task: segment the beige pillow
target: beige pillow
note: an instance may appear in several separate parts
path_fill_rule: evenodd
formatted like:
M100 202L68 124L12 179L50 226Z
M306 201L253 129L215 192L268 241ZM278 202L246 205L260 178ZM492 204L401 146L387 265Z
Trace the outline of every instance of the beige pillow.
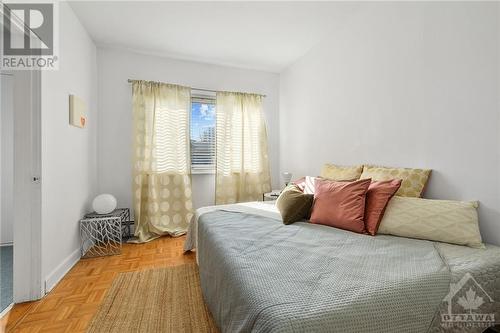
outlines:
M401 186L395 196L414 197L421 197L423 193L430 175L431 171L430 169L421 169L399 168L391 168L371 166L364 166L360 179L365 179L370 178L375 181L379 181L395 179L401 179L402 183Z
M337 181L350 181L359 179L363 170L363 165L357 166L340 166L332 164L325 164L322 169L320 176L327 179Z
M443 242L479 248L484 248L479 230L477 208L479 203L475 202L449 201L450 200L434 200L417 198L401 197L394 196L388 204L379 228L378 233Z

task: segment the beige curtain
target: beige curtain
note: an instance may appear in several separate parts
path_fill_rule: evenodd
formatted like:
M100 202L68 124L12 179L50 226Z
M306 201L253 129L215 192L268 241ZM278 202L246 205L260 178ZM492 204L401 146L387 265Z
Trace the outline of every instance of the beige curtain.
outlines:
M271 190L270 176L268 158L267 133L262 108L262 96L253 94L217 92L216 118L216 204L222 204L251 201L262 200L262 194Z
M133 188L135 219L136 228L135 233L138 242L145 242L163 235L179 236L185 233L189 222L193 214L191 196L190 162L189 151L189 132L190 88L161 83L141 81L133 81L133 118L134 124L133 179Z

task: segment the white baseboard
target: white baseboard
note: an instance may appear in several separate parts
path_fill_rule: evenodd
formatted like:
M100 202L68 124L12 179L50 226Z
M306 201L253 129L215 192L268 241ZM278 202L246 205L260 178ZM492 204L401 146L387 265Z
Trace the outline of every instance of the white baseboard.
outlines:
M2 311L0 313L0 319L4 317L3 316L7 314L13 307L14 304L12 302L9 306Z
M81 253L79 248L72 253L60 264L45 278L45 294L49 293L69 271L80 259Z

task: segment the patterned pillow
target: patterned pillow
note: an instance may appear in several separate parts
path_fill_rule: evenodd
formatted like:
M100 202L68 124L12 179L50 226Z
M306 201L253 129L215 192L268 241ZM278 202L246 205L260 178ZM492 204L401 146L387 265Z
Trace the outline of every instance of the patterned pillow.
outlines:
M394 179L402 179L402 184L396 194L397 196L412 197L421 197L423 193L431 172L431 169L421 169L399 168L392 168L369 166L364 166L360 179L365 179L370 178L375 181L389 180Z
M432 200L428 199L399 197L395 196L391 200L387 206L386 210L378 231L380 233L413 238L424 239L468 246L478 248L484 248L479 230L477 208L479 203L475 202L467 202L443 200Z
M350 181L359 179L363 170L363 165L357 166L340 166L332 164L325 164L322 169L320 177L336 181Z
M283 223L287 225L301 220L308 217L313 201L314 196L311 194L304 194L297 185L288 185L282 192L278 198L276 202L276 206L280 212L282 219Z

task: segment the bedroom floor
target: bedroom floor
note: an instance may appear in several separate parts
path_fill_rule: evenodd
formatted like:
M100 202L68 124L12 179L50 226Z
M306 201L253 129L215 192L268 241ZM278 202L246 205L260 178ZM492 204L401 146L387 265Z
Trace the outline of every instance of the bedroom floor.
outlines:
M185 237L173 238L164 237L145 244L124 244L121 255L91 259L80 260L55 288L41 301L18 304L5 316L0 321L0 332L85 332L86 328L102 301L113 280L119 273L185 264L196 261L193 253L184 255L182 250Z
M1 246L0 249L0 312L7 308L12 302L13 298L13 246Z

